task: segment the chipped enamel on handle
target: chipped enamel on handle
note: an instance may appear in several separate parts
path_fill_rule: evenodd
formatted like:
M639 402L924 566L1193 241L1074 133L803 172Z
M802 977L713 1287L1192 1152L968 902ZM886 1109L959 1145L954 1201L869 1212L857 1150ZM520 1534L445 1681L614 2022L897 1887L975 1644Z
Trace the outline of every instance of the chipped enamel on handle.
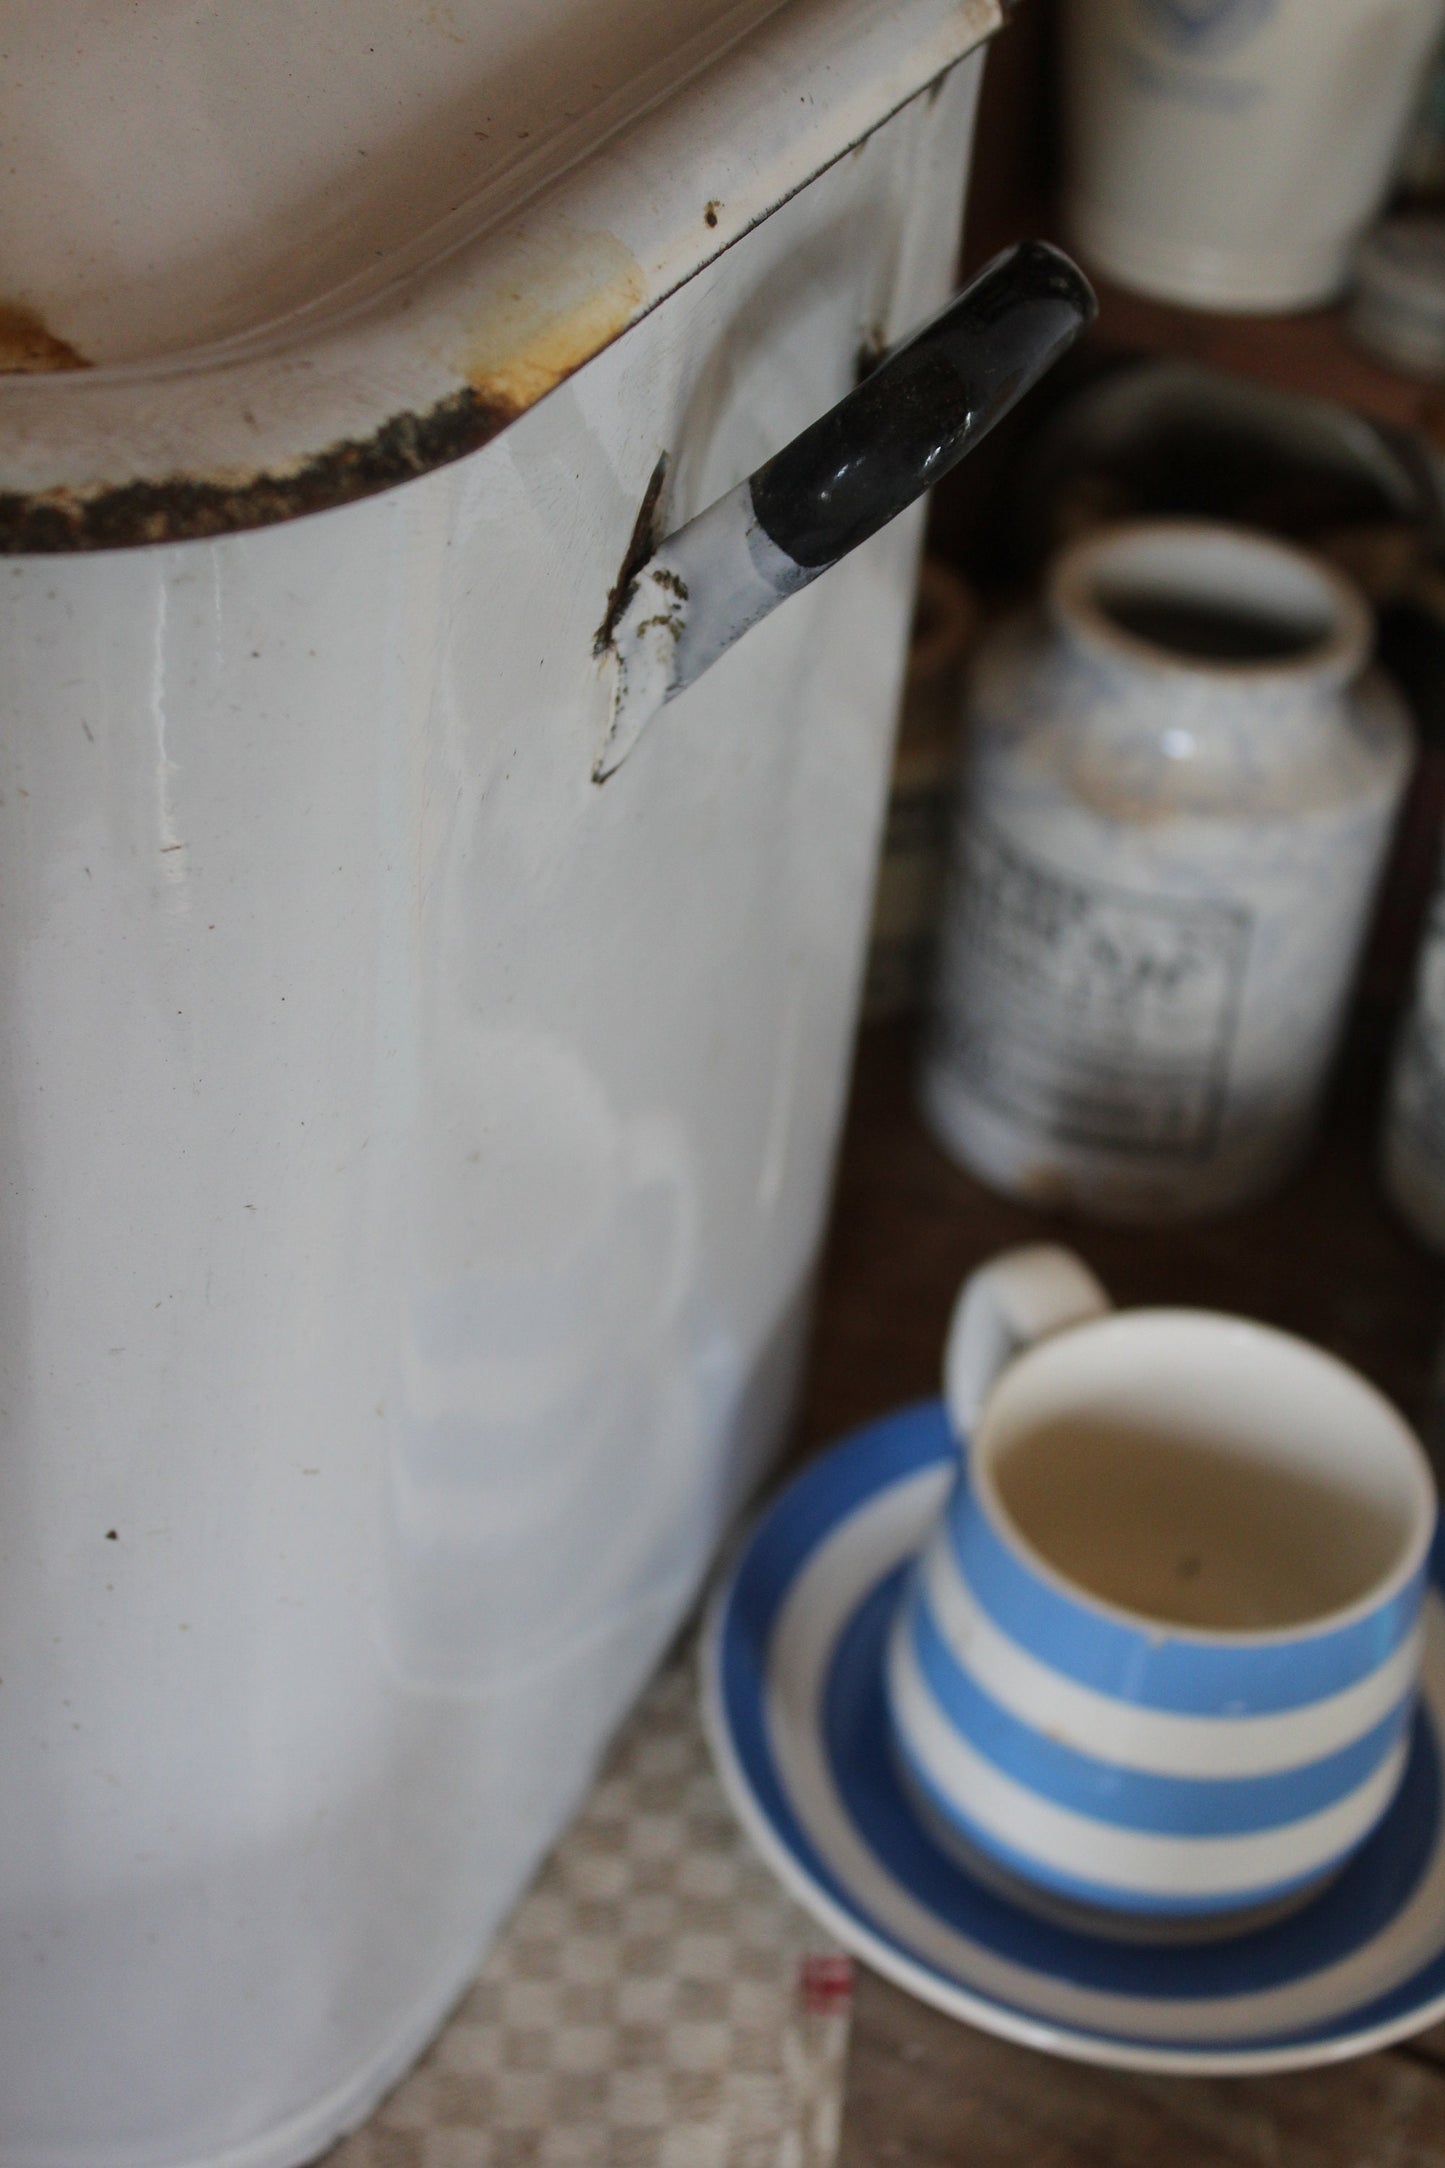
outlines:
M972 1437L993 1386L1004 1368L1030 1345L1067 1328L1108 1313L1113 1305L1097 1278L1074 1253L1056 1245L1029 1245L1006 1252L966 1280L956 1301L946 1337L944 1364L944 1397L954 1435L964 1442Z
M802 568L772 541L756 515L749 477L668 538L641 570L611 639L615 672L608 738L594 770L594 781L603 782L626 758L650 720L752 626L821 572Z
M665 540L638 572L609 640L614 676L607 738L592 773L599 783L616 771L660 709L695 680L753 625L890 521L945 474L1016 404L1091 323L1097 307L1089 283L1066 256L1046 244L1031 241L999 254L935 316L889 353L859 387L745 480Z

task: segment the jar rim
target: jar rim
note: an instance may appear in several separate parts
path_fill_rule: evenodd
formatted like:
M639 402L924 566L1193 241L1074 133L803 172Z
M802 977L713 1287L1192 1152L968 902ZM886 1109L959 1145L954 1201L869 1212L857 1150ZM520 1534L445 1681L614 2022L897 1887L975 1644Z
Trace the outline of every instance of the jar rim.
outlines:
M1045 594L1052 617L1092 651L1161 674L1207 679L1223 687L1290 686L1349 682L1365 667L1373 643L1374 615L1362 590L1326 560L1272 536L1227 524L1186 518L1122 522L1092 532L1060 552L1049 572ZM1260 628L1256 650L1246 654L1217 653L1139 630L1141 616L1173 609ZM1272 651L1267 634L1278 634Z

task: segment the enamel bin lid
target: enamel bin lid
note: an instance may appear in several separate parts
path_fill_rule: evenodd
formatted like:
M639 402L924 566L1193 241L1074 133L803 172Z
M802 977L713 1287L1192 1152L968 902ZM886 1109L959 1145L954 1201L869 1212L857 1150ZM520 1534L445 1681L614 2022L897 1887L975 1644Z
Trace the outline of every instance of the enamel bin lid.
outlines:
M987 35L999 23L999 0L606 0L252 0L217 7L206 0L0 0L0 547L11 552L104 548L250 527L367 495L480 446Z

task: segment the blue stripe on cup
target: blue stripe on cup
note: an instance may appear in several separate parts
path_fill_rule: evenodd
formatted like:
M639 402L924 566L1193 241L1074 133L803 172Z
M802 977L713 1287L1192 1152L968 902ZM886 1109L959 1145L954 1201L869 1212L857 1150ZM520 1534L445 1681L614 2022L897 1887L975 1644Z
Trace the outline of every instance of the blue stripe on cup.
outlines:
M1315 1761L1266 1775L1218 1778L1169 1776L1136 1770L1092 1756L1036 1730L979 1687L957 1664L939 1630L917 1580L911 1626L913 1649L923 1680L951 1726L980 1756L1031 1791L1093 1819L1126 1828L1178 1836L1242 1834L1270 1829L1333 1805L1363 1784L1397 1744L1410 1719L1413 1690L1354 1742Z
M1413 1630L1426 1577L1425 1567L1377 1609L1334 1629L1225 1644L1129 1623L1038 1578L1006 1548L971 1491L965 1468L947 1508L947 1525L957 1567L977 1602L999 1629L1044 1664L1088 1687L1148 1709L1221 1717L1277 1713L1341 1692L1374 1672Z
M1356 1846L1346 1845L1337 1856L1311 1865L1307 1871L1257 1885L1201 1895L1163 1893L1090 1880L1010 1844L976 1822L944 1795L896 1731L891 1739L898 1772L935 1841L948 1850L953 1831L963 1847L962 1864L967 1868L969 1848L998 1864L1018 1880L1071 1901L1113 1912L1153 1918L1213 1918L1280 1902L1325 1880Z

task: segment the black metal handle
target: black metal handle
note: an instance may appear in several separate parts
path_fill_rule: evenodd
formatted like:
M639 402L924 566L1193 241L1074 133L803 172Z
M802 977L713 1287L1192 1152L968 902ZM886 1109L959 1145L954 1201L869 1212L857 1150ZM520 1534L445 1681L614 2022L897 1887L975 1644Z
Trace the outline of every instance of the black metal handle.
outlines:
M661 543L620 598L606 639L616 666L608 737L593 772L599 782L613 772L660 708L692 682L756 622L877 531L945 475L1028 391L1093 321L1097 304L1088 282L1068 257L1045 243L1028 241L997 256L937 314L889 353L863 383L743 482Z
M799 566L822 570L867 539L940 479L1026 394L1094 319L1097 303L1088 282L1067 256L1043 242L1027 242L998 255L935 316L888 353L861 385L754 473L750 481L753 506L764 532Z

